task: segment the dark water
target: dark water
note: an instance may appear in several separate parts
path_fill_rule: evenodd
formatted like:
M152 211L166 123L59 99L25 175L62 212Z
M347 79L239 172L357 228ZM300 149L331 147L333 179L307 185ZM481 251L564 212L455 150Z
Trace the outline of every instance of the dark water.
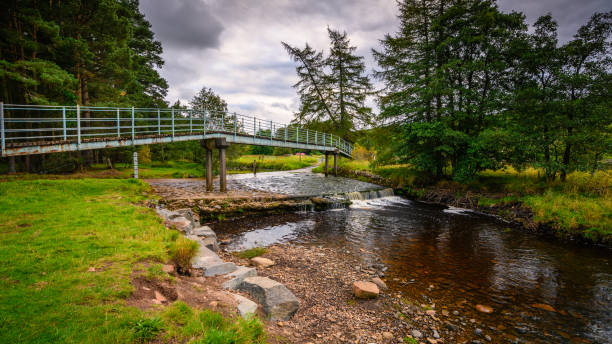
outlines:
M359 202L349 209L292 214L254 219L216 225L215 229L222 235L229 235L232 240L229 249L235 250L287 241L309 245L320 245L339 248L361 256L365 265L381 263L386 267L385 276L392 293L401 293L408 298L428 305L435 304L439 314L443 305L451 313L458 311L456 318L464 318L466 332L471 334L476 326L493 337L493 342L512 342L518 338L519 342L552 343L579 342L612 343L612 252L604 249L578 247L541 238L510 226L495 218L457 209L449 209L391 197ZM487 305L495 309L491 315L475 311L475 304ZM554 307L554 312L537 308L537 303ZM473 325L469 319L477 320Z

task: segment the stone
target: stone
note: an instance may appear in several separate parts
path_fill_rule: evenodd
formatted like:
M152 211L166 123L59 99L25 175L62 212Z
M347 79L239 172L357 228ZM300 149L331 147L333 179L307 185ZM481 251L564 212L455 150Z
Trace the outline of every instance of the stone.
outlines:
M421 332L417 330L411 330L411 336L417 339L423 338L421 337L423 336Z
M388 332L383 332L382 335L383 338L387 340L393 339L393 337L394 337L392 333Z
M485 340L488 340L486 341L491 342L492 340L492 339L489 335L485 335Z
M442 315L445 316L449 316L449 311L447 310L442 310Z
M259 257L255 257L250 259L251 265L264 268L271 266L275 264L274 261L271 260L267 258Z
M240 266L236 270L226 275L229 279L222 284L223 288L228 289L238 289L240 285L244 280L245 278L249 277L253 277L257 275L256 268Z
M186 218L181 216L171 219L167 219L164 223L167 227L171 228L173 227L180 231L187 232L191 229L192 223Z
M556 312L555 308L547 304L546 304L536 303L538 304L533 304L531 305L532 307L537 308L551 312Z
M207 276L211 276L224 275L232 272L238 269L237 268L237 267L234 263L230 262L223 262L218 264L206 267L204 270L204 275Z
M266 277L257 277L248 277L244 279L239 288L244 291L248 292L255 300L261 304L266 315L272 320L288 320L297 312L299 305L298 299L282 284Z
M436 311L434 310L429 309L428 311L427 309L425 313L430 316L433 317L436 315Z
M193 228L190 233L191 234L197 236L211 237L215 237L216 239L216 234L210 227L206 226L199 226L201 227Z
M247 318L253 316L257 310L258 306L256 303L248 299L247 298L237 294L231 294L238 303L237 308L237 309L239 313L243 318Z
M378 286L380 288L378 289L384 290L388 289L388 288L386 284L383 280L378 277L376 277L372 279L372 282Z
M220 251L219 250L219 247L216 237L206 237L203 239L201 239L201 244L213 251L216 252Z
M379 289L377 285L371 282L363 281L357 281L353 283L353 292L356 297L364 299L375 298L379 295Z
M435 339L439 339L440 337L439 332L438 334L437 330L434 329L433 332L433 336Z
M488 314L493 312L493 308L492 308L489 306L478 304L475 307L479 312L486 313Z
M482 329L478 328L477 327L474 331L474 334L478 336L481 336L483 333Z
M156 300L160 303L166 302L167 300L160 292L156 291L154 291L155 299Z

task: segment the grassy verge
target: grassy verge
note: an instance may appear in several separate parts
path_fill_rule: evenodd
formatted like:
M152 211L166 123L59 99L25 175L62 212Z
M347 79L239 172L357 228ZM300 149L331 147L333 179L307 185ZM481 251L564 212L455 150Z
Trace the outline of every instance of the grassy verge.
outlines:
M482 171L472 183L462 184L450 181L441 181L433 185L427 182L427 177L407 165L393 165L372 167L365 161L351 161L341 160L339 167L343 175L352 176L362 179L370 178L361 172L367 172L382 177L390 185L415 197L419 197L426 193L441 190L450 191L459 198L468 194L478 199L478 206L493 208L519 203L531 210L533 214L533 221L537 224L543 224L552 228L557 236L565 238L571 237L584 239L590 242L602 243L612 247L612 171L598 171L593 174L582 172L572 172L564 183L560 181L548 182L542 178L543 172L530 168L520 172L510 168L494 171Z
M257 160L257 167L258 171L278 171L299 169L311 166L318 162L319 157L313 156L271 156L249 155L244 155L232 161L228 162L228 169L235 170L239 170L252 171L253 165L253 161Z
M130 343L161 339L165 342L182 342L188 340L201 340L207 342L257 343L263 341L262 326L257 320L249 321L226 319L217 314L206 311L197 311L179 303L167 308L146 312L127 305L126 300L133 290L130 280L131 273L144 261L168 261L168 252L176 237L176 233L165 229L152 210L135 204L143 200L147 189L144 183L132 180L84 179L80 180L25 180L0 183L0 293L0 343Z
M245 259L250 259L264 254L267 253L267 249L260 247L257 247L253 248L237 252L234 253L234 255L240 258Z

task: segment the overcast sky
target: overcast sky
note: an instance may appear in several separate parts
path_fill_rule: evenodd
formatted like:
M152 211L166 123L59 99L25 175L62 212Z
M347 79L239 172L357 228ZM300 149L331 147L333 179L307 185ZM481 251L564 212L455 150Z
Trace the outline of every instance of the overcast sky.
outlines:
M358 47L357 53L364 56L369 72L376 67L370 52L378 43L385 33L396 32L398 25L396 0L267 0L263 1L241 0L141 0L141 9L151 24L156 37L163 44L165 65L160 73L168 81L170 86L167 100L172 103L178 99L185 104L204 86L211 88L228 102L231 111L286 123L290 121L299 104L293 85L297 80L295 73L295 65L281 46L281 41L302 47L306 41L318 50L329 48L326 27L347 31L352 44ZM605 0L500 0L499 7L506 11L523 11L531 25L538 16L550 12L560 25L559 34L561 40L569 40L580 25L584 24L593 13L612 10L612 2Z

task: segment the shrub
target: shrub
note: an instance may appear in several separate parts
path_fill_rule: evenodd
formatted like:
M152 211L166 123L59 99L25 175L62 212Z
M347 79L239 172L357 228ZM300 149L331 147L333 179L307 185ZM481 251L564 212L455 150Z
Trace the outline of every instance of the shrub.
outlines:
M146 343L156 338L163 328L163 321L158 317L153 318L143 318L136 321L133 325L133 338L134 342L141 343Z
M170 253L172 261L174 262L177 267L177 272L184 274L188 273L191 266L191 260L196 254L199 246L197 242L193 241L181 236L174 243L171 247Z

